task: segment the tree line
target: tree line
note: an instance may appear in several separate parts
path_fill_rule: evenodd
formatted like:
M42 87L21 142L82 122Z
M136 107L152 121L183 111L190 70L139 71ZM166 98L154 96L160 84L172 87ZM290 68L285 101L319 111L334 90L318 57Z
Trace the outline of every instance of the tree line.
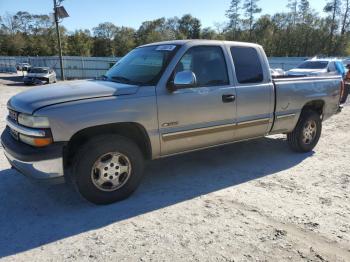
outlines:
M63 54L73 56L122 56L136 46L158 41L180 39L211 39L255 42L263 45L268 56L312 56L317 55L340 56L350 56L350 0L326 0L322 15L318 13L311 7L309 0L287 0L288 11L274 14L262 14L263 10L259 4L259 0L232 0L226 12L227 22L210 27L203 27L200 20L189 13L181 17L163 18L143 22L138 29L122 26L117 26L110 22L101 23L91 30L77 30L71 33L61 25L60 30L62 38ZM7 14L0 18L0 55L13 56L51 56L57 54L56 32L53 23L48 15L31 14L23 10L13 15Z

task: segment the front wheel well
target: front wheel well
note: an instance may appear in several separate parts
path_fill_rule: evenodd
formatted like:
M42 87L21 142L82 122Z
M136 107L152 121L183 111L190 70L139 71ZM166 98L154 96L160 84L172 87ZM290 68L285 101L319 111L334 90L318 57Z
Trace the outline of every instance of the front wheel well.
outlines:
M147 159L151 159L152 153L151 144L147 133L144 127L137 123L122 123L110 124L87 128L80 131L73 135L64 150L64 167L68 168L72 166L75 154L81 146L87 142L90 138L101 135L108 134L117 134L128 138L135 142L142 152L146 160Z

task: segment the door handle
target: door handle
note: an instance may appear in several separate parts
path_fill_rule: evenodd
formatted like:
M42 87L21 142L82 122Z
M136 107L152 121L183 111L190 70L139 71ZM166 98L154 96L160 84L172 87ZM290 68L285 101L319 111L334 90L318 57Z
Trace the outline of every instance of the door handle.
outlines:
M222 101L223 103L227 103L234 102L235 100L235 95L231 94L224 94L226 95L222 95Z

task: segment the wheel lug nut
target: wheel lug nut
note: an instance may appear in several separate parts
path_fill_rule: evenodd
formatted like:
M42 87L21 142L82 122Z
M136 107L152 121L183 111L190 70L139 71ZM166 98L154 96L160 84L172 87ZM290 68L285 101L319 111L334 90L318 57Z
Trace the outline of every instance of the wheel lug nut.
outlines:
M111 162L110 167L113 167L115 165L112 163Z
M108 169L108 167L106 167L103 169L107 171Z

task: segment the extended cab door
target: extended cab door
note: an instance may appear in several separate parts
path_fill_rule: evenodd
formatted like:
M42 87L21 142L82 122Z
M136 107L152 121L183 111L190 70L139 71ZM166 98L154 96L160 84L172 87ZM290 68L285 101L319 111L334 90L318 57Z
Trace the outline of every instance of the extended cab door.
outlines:
M235 139L238 140L263 136L266 135L271 127L273 119L274 103L274 90L269 71L269 67L266 56L263 50L257 47L256 45L252 46L247 45L245 46L231 46L230 49L231 56L234 64L235 80L237 97L236 101L237 111L237 128L235 134Z
M235 95L235 88L230 82L231 75L229 76L227 65L228 55L223 47L218 45L213 45L209 46L197 46L189 47L178 60L172 71L168 82L173 80L176 73L183 71L192 71L196 75L197 81L197 85L192 88L179 89L172 92L167 90L165 83L157 88L157 96L161 151L161 155L168 155L224 143L228 142L233 140L234 130L234 125L236 117Z

